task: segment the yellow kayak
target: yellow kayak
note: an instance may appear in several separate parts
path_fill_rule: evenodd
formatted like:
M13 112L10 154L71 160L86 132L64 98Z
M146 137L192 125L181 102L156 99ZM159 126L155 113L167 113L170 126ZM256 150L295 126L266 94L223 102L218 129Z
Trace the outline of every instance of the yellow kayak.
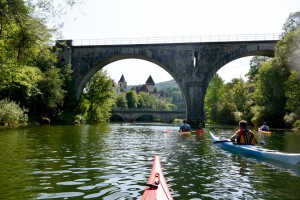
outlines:
M262 130L258 128L258 132L261 134L270 135L273 133L269 131L262 131Z
M180 132L182 131L178 132L183 136L187 136L186 137L191 135L191 131L185 132Z

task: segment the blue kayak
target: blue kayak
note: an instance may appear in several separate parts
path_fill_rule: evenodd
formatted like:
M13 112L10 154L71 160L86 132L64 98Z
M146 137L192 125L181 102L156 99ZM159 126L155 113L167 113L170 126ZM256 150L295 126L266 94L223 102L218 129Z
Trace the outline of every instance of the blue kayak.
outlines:
M210 136L213 142L218 144L219 145L223 148L231 152L238 153L246 154L254 156L254 157L263 158L275 160L282 162L291 164L295 165L299 163L300 161L300 154L294 153L287 153L279 152L274 150L270 150L260 147L262 146L246 145L238 145L233 143L229 140L222 140L211 132L210 131Z

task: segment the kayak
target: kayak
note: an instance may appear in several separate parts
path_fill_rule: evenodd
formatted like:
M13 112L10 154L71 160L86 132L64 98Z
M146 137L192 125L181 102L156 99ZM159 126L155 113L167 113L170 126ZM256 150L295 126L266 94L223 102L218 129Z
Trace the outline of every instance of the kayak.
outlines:
M274 150L270 150L260 147L262 146L246 145L238 145L233 143L229 140L222 140L218 137L217 137L211 132L210 131L210 136L213 142L218 144L223 148L227 150L235 153L239 153L251 155L255 157L262 158L264 158L278 161L295 165L299 163L300 161L300 154L294 153L287 153L279 152Z
M258 129L258 131L260 134L271 135L272 133L273 132L267 131L263 131L260 129Z
M189 132L179 132L182 136L186 136L187 137L191 135L191 131L187 131Z
M152 168L150 176L147 183L141 200L173 200L169 189L166 182L164 175L163 176L161 165L159 156L155 156L154 159Z
M200 130L192 131L191 132L191 133L202 134L204 133L204 130L202 129L198 129Z

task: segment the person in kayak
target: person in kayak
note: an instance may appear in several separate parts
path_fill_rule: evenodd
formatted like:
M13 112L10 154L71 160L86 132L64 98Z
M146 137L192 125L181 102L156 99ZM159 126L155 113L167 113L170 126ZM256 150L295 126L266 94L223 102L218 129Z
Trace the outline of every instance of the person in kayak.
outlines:
M258 129L261 131L269 131L270 130L266 122L262 123L264 124Z
M253 145L258 143L255 137L253 132L249 129L247 127L247 121L243 120L239 122L239 126L240 128L235 134L230 137L230 139L232 142L236 142L238 144L245 144L249 145L249 144Z
M185 119L184 118L183 123L180 127L179 132L190 132L191 130L191 128L189 124L187 124L187 120Z

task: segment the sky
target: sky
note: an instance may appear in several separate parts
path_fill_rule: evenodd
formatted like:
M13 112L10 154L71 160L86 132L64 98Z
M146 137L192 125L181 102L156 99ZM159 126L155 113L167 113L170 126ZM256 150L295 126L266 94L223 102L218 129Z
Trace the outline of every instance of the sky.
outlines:
M75 5L69 12L60 19L65 23L62 29L62 38L57 39L71 39L75 40L88 39L131 38L154 37L192 36L225 35L258 34L281 33L283 24L285 23L290 13L300 11L300 0L181 0L82 0L82 4ZM171 80L172 78L167 72L160 67L147 61L134 59L126 59L109 64L104 68L107 72L109 76L117 82L123 73L128 85L144 84L149 76L151 75L155 83ZM250 57L246 57L232 62L221 68L218 73L227 83L233 78L244 78L244 74L248 72Z

